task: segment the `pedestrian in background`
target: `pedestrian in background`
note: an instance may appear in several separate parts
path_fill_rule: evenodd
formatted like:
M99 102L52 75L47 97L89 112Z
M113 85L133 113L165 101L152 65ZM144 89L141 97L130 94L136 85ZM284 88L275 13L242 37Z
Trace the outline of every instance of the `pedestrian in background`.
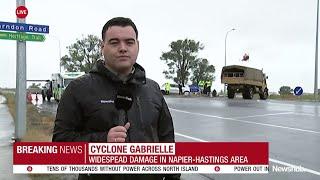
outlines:
M168 83L165 83L165 94L169 95L170 93L171 86L170 83L166 82Z
M182 86L180 82L178 85L179 91L179 95L182 95L183 94L182 90Z
M39 99L38 98L38 92L36 92L36 96L35 99L37 103Z
M32 96L30 91L27 92L27 98L26 96L27 100L27 103L31 103L32 101Z

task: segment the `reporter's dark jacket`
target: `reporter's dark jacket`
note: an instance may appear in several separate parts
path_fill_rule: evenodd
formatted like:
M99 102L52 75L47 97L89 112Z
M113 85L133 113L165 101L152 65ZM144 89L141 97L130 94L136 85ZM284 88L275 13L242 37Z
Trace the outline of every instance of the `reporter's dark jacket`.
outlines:
M89 73L73 81L69 84L64 92L58 107L52 141L99 142L107 142L107 134L110 129L118 125L118 112L114 104L117 88L124 83L116 75L105 68L102 61L98 61L93 70ZM146 79L144 69L136 63L134 66L135 70L130 76L126 83L126 87L133 93L133 103L131 108L128 112L128 118L130 123L130 127L128 131L130 142L174 142L174 130L171 116L166 103L164 99L157 83L149 79ZM161 180L163 175L92 175L80 175L78 179L96 179L119 180ZM169 176L165 179L179 179L178 176Z

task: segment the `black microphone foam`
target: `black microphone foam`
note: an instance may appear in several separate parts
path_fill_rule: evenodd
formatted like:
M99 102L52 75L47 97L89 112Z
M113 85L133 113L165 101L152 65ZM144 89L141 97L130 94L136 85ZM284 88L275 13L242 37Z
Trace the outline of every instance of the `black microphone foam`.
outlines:
M124 126L128 121L128 114L127 112L131 107L133 103L133 98L131 93L128 87L119 87L118 90L116 97L114 101L115 106L119 113L119 120L118 118L117 124L120 126ZM125 141L130 143L130 139L129 135L128 135Z
M128 111L131 107L133 102L133 98L131 92L127 89L129 88L120 87L122 88L119 88L117 93L115 101L114 101L116 109L121 110Z

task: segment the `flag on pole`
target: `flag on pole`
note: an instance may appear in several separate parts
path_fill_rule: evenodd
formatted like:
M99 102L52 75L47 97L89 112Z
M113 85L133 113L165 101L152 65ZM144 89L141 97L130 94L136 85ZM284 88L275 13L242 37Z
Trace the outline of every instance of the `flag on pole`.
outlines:
M246 52L243 56L242 62L243 61L248 61L249 60L249 56Z

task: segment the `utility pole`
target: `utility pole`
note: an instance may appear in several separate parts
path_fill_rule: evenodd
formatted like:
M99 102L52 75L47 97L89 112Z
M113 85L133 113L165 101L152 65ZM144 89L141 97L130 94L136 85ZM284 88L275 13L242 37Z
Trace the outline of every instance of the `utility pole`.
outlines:
M315 70L314 87L314 97L317 102L318 98L318 31L319 15L319 0L317 0L317 14L316 31L316 39L315 56Z
M226 66L227 58L227 37L229 33L230 32L235 30L235 28L230 29L232 30L227 31L226 35L225 36L225 62L224 66ZM224 83L224 97L226 93L226 87Z
M61 46L60 39L58 39L59 43L59 72L61 75Z
M26 131L26 41L21 41L17 40L16 61L16 87L15 98L16 114L15 131L15 135L14 140L16 141L20 141L23 136L25 135ZM16 6L25 6L25 0L17 0L16 2ZM17 23L26 23L25 18L21 19L17 17Z

